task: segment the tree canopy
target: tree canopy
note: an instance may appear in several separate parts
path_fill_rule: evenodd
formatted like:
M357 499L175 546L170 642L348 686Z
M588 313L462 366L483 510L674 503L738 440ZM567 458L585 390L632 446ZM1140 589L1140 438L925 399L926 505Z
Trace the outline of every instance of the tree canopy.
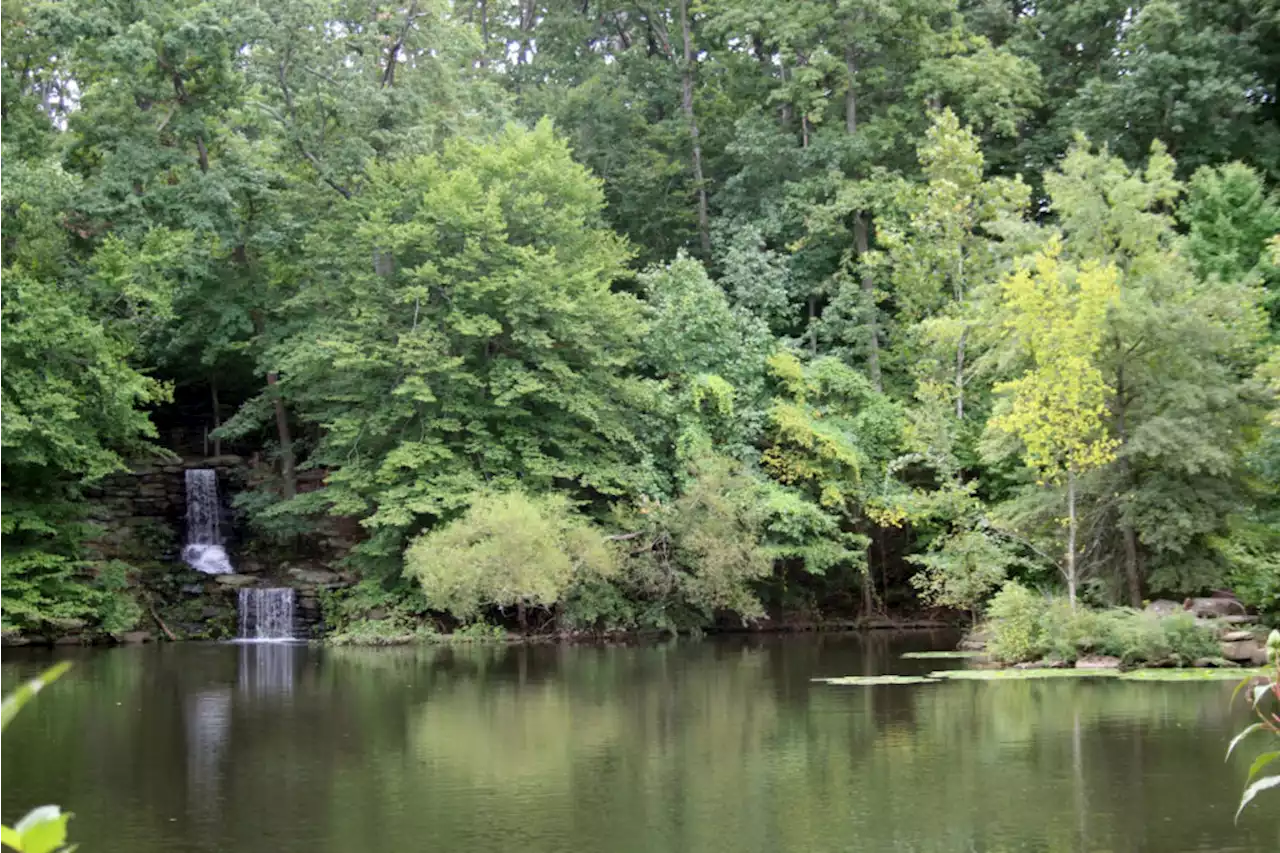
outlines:
M198 0L5 0L2 31L4 628L26 631L126 622L124 567L94 557L85 491L136 460L195 451L161 436L156 424L186 422L257 464L253 490L237 497L256 529L287 541L326 514L355 520L361 535L343 567L391 593L425 595L429 608L467 619L526 609L564 626L702 628L726 620L847 615L936 606L979 609L1001 582L1066 583L1073 598L1140 605L1145 598L1231 587L1261 608L1280 609L1280 440L1276 395L1280 388L1280 23L1262 0L998 3L957 0L807 0L803 2L559 0L373 2Z

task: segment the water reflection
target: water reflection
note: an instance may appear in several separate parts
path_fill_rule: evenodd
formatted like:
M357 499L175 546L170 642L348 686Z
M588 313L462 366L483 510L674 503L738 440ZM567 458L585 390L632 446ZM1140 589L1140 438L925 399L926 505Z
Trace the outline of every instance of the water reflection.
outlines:
M294 690L295 672L305 653L305 647L300 644L282 642L236 643L239 655L237 685L240 693L254 697L263 697L276 695L291 696Z
M231 727L232 693L231 688L219 688L198 692L188 697L185 704L187 776L189 809L198 815L215 820L221 795L222 765L226 754Z
M640 648L495 647L328 650L278 644L147 650L88 658L40 702L40 718L16 723L3 767L4 817L38 802L66 802L96 853L174 850L331 851L459 848L471 851L632 851L648 853L903 851L1264 851L1280 846L1280 819L1261 809L1232 827L1233 800L1249 760L1223 764L1222 747L1244 717L1228 708L1229 684L952 683L866 690L813 685L810 678L934 666L899 659L900 642L806 637L784 641L739 640Z

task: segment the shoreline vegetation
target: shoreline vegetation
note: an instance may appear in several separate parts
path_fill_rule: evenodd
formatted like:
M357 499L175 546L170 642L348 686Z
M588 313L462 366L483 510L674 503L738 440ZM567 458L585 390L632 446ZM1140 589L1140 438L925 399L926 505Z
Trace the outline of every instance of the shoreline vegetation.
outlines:
M1275 17L1263 1L1144 0L1078 15L1035 3L917 2L448 2L8 0L0 26L3 423L0 635L56 639L235 636L239 591L292 587L302 634L355 643L425 638L440 627L463 626L460 640L504 634L697 634L778 614L864 626L893 613L956 613L1002 625L991 650L1010 662L1095 657L1188 664L1219 655L1200 629L1105 609L1231 590L1263 623L1280 617L1280 177ZM204 470L211 536L237 571L212 575L184 562L183 477ZM1051 607L1015 602L1017 589L1050 591Z

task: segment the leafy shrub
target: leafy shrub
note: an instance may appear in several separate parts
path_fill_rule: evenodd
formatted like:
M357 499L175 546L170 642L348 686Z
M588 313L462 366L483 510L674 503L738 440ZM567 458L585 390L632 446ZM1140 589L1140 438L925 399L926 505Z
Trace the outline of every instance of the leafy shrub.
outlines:
M606 577L616 572L615 552L603 535L572 509L567 498L559 495L533 496L516 491L501 493L477 492L467 513L454 522L417 538L405 553L406 573L419 581L430 606L447 611L463 621L473 617L485 606L550 606L561 600L572 583L590 577Z
M910 580L924 601L932 605L974 611L980 602L1007 577L1009 567L1016 562L1007 545L981 529L957 532L941 538L926 553L908 556L906 560L922 568Z
M475 622L456 629L446 637L451 642L497 642L504 641L507 637L507 632L502 626L490 624L485 622Z
M994 659L1009 663L1037 660L1043 658L1071 663L1086 655L1106 655L1118 658L1126 665L1162 663L1185 667L1200 658L1215 657L1220 652L1214 628L1185 612L1165 616L1124 608L1096 610L1085 607L1071 608L1066 601L1046 599L1015 583L1010 583L993 599L989 610L990 654Z
M129 576L130 566L118 560L111 560L99 567L97 579L100 595L97 613L101 630L109 634L118 634L134 629L143 615L142 607L130 592L131 585Z
M431 627L423 625L409 625L400 619L390 618L375 620L365 619L352 621L346 624L343 630L328 635L325 640L332 645L343 646L353 645L364 646L380 646L403 645L433 641L440 637Z
M993 659L1008 663L1036 660L1042 657L1046 650L1043 625L1048 607L1047 599L1014 581L1010 581L993 597L988 608L988 626L989 632L988 651Z

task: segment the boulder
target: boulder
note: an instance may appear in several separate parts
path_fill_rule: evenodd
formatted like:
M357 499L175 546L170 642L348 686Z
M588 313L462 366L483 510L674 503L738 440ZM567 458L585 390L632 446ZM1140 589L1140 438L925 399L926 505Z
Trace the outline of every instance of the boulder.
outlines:
M1149 602L1145 607L1145 611L1159 615L1168 615L1182 610L1183 606L1174 601L1161 599Z
M221 585L233 588L239 588L251 586L257 584L258 578L251 575L237 574L223 574L215 576L216 582Z
M1235 642L1252 641L1257 639L1252 631L1238 630L1234 630L1224 633L1221 638L1223 642Z
M1092 669L1096 670L1113 669L1119 669L1121 665L1121 661L1118 657L1103 655L1090 655L1077 660L1075 664L1075 669Z
M1247 640L1221 643L1222 657L1232 661L1245 662L1253 662L1261 653L1261 660L1265 663L1265 648L1255 640L1251 638Z
M320 586L336 585L341 583L341 577L336 573L325 570L313 569L291 568L286 572L294 579L302 583Z
M1196 668L1233 668L1238 665L1223 658L1207 657L1202 657L1195 660L1191 665Z
M987 644L988 638L985 632L981 631L973 631L964 637L958 645L959 649L965 651L984 651Z
M1199 597L1197 598L1189 598L1184 601L1183 609L1189 611L1198 617L1205 618L1221 617L1246 613L1242 603L1236 599L1215 597Z
M154 638L150 631L137 631L125 632L117 636L118 641L124 644L142 644L152 642Z

